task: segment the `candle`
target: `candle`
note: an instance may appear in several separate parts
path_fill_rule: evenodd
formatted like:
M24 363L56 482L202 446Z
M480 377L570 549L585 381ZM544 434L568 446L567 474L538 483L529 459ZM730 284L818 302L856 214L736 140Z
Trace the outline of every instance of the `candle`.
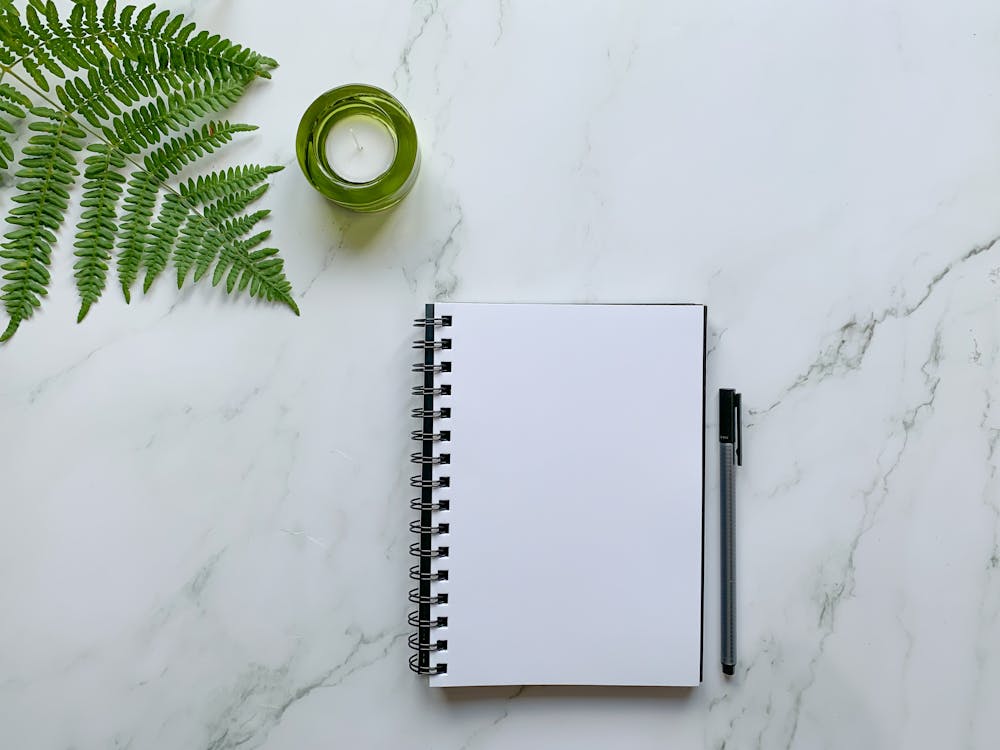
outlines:
M332 89L318 97L304 113L296 135L296 155L304 176L316 190L339 206L361 212L382 211L398 204L412 188L419 172L420 156L414 123L403 105L386 91L370 85L352 84Z
M354 183L365 183L375 180L386 172L395 160L396 144L392 135L383 123L374 118L359 114L346 117L333 125L326 136L325 155L330 168L344 180Z

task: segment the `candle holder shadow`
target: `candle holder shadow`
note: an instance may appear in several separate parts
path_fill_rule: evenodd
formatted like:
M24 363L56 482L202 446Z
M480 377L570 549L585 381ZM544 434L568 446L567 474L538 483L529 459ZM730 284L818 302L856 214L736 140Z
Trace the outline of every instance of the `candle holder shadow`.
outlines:
M339 248L354 253L363 253L377 243L385 228L390 222L391 214L384 212L354 212L335 205L330 205L329 209L334 223L342 238Z
M296 140L296 154L303 173L313 187L336 205L355 211L366 213L382 211L399 203L412 188L418 174L420 158L416 130L410 115L396 98L380 88L361 84L352 84L331 89L316 99L306 111L299 125ZM377 177L365 182L354 182L341 177L331 166L327 158L326 138L339 122L358 116L373 118L387 129L394 141L395 155L389 167Z

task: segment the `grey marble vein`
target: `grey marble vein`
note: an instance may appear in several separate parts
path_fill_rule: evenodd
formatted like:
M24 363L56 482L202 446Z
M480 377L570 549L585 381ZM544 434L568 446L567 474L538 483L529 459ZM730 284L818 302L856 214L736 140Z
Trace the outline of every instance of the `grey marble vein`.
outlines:
M761 416L778 406L785 396L806 385L814 386L833 376L856 370L863 362L878 328L888 320L907 318L917 311L926 303L940 283L959 267L980 255L993 249L1000 240L999 235L982 244L975 246L957 258L949 262L931 277L915 302L893 305L859 319L854 317L841 325L834 336L834 341L825 347L803 373L799 374L791 384L785 388L780 396L765 409L749 411L752 415Z
M407 38L400 53L398 63L393 73L393 82L397 88L409 83L412 79L412 75L410 59L416 44L420 41L432 20L439 11L440 0L416 0L413 4L413 8L418 15L414 30Z

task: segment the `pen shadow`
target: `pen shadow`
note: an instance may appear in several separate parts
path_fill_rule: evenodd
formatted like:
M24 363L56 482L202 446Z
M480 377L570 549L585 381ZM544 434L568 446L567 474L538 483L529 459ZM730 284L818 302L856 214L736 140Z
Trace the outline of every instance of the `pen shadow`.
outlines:
M633 702L642 700L675 703L685 703L694 697L694 687L617 686L573 686L525 685L527 686L477 687L453 687L443 688L441 692L447 701L457 706L466 703L495 700L509 700L517 698L521 701L531 701L541 703L556 703L562 701L599 700L604 701L611 700Z

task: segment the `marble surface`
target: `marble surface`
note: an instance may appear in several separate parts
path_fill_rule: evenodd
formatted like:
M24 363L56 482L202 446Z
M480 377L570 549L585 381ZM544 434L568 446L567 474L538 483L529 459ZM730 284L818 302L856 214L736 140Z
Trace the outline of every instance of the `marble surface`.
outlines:
M195 287L179 295L165 283L128 308L112 294L78 327L67 235L46 306L0 353L0 746L22 750L405 748L993 748L1000 728L1000 450L1000 247L1000 8L986 0L838 3L805 0L532 3L525 0L198 1L181 4L198 21L280 59L274 80L256 87L233 115L263 126L221 158L284 163L269 196L275 240L283 250L303 317ZM701 301L710 305L709 389L735 384L747 403L746 464L739 476L740 666L730 682L718 675L717 508L710 502L707 520L706 680L696 691L528 688L446 693L431 690L406 669L410 320L425 300ZM315 95L351 80L382 84L406 103L418 125L425 160L415 192L391 214L363 217L342 213L311 191L294 164L293 139L298 117Z

